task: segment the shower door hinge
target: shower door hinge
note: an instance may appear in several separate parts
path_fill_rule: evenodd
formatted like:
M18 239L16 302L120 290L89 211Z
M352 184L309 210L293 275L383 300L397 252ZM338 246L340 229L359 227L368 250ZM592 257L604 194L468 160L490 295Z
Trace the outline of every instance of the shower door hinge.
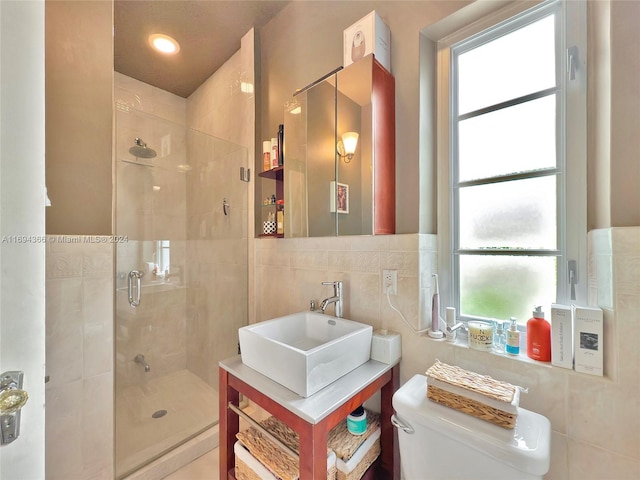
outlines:
M245 169L245 167L240 167L240 177L241 181L248 182L250 182L250 170L249 168Z

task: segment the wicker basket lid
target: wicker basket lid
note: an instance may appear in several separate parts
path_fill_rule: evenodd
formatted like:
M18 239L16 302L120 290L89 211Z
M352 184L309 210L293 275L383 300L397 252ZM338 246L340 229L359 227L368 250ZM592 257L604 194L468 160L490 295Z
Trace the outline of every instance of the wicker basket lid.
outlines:
M518 387L503 381L496 380L489 376L480 374L466 370L456 366L451 366L436 359L436 363L427 370L426 376L471 391L502 402L512 403Z

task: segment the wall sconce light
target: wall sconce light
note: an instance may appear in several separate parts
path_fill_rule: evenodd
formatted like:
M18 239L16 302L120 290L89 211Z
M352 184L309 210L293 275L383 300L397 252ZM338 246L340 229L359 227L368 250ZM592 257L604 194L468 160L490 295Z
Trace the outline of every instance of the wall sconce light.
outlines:
M345 132L342 136L342 140L339 141L337 145L337 151L339 155L346 163L350 163L355 153L359 136L358 132Z

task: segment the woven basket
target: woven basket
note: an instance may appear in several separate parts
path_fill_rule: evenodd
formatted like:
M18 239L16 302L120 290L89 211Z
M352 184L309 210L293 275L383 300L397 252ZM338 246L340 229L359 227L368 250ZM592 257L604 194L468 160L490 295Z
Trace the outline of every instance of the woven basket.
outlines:
M518 387L495 379L437 361L427 372L427 397L431 400L457 410L508 429L515 427L517 417ZM438 386L431 384L437 382Z
M261 477L258 473L248 466L239 455L236 455L235 460L235 476L236 480L267 480ZM273 478L277 478L274 475Z
M298 460L282 450L255 428L251 427L236 435L241 444L249 451L251 455L267 468L269 472L279 479L284 480L297 480L299 476ZM298 434L282 422L272 416L259 423L267 430L295 452L299 453L299 445ZM328 465L327 472L327 480L335 480L336 473L335 454L327 448ZM242 475L252 475L246 471L252 469L243 461L240 467ZM236 465L238 465L238 457L236 453ZM334 461L329 461L330 456ZM263 478L262 476L252 478Z
M336 468L336 462L328 462L327 479L333 480L337 477L341 480L359 480L380 454L380 442L379 438L380 424L379 414L367 411L367 428L364 434L357 436L348 432L346 421L339 424L329 432L328 441L328 456L335 458L339 457L344 466L342 470ZM261 465L265 467L272 477L284 480L295 480L299 477L298 462L292 457L284 452L256 429L252 427L242 432L238 432L237 437L242 445L247 450L246 454L253 456ZM299 441L298 434L284 423L274 417L270 417L259 423L269 432L294 451L299 452ZM274 480L269 476L265 476L264 471L257 473L241 456L236 453L236 479L241 480ZM368 450L363 457L350 471L346 472L346 464L364 444L369 444Z
M341 460L346 461L350 460L355 453L376 430L380 428L380 419L378 414L367 410L367 427L365 431L362 435L354 435L349 432L346 422L342 422L337 425L329 432L328 439L328 445L336 454Z
M380 428L380 418L378 414L367 410L366 414L367 420L367 427L365 431L362 435L354 435L349 432L345 421L340 423L330 431L328 438L328 445L336 454L338 458L338 462L341 466L337 470L337 476L338 480L359 480L378 457L381 451L379 438ZM361 450L359 449L369 448L360 461L348 471L348 462ZM376 437L375 441L369 441L370 437Z
M236 480L279 480L267 467L263 465L254 457L251 454L241 442L237 442L234 448L235 456L235 476ZM327 480L336 480L337 470L335 463L335 455L330 461L329 457L327 462L331 461L332 465L327 471Z
M340 468L337 469L337 480L358 480L363 477L368 468L373 464L380 454L381 450L379 437L367 451L364 456L353 470L347 472Z

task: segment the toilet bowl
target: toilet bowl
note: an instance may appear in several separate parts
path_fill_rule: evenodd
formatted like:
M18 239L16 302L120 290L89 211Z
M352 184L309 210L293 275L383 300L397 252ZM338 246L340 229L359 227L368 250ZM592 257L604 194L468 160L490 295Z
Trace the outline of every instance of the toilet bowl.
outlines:
M415 375L393 395L394 415L391 422L397 427L402 472L404 480L449 480L456 479L527 480L542 479L549 469L550 461L550 422L543 416L519 407L515 429L506 429L428 400L426 393L427 379L424 375Z

